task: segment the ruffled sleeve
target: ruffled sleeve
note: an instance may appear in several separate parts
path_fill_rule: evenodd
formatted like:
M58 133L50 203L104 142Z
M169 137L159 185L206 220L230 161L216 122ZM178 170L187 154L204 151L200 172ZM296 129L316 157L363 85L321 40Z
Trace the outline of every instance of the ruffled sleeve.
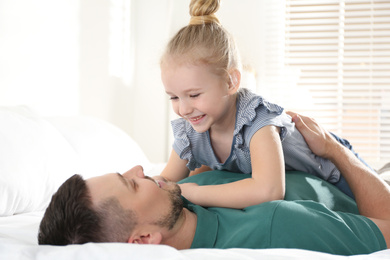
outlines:
M249 144L250 140L253 135L260 129L265 126L270 125L274 125L281 128L280 137L282 142L287 133L286 124L290 124L291 121L285 113L283 113L284 109L280 106L276 104L267 101L260 96L253 93L246 89L242 89L240 92L238 107L237 121L234 135L235 134L239 140L245 140L247 146Z
M194 131L190 124L185 120L183 118L179 118L172 121L171 122L174 138L173 148L180 158L188 161L187 165L186 165L189 170L194 170L202 166L201 164L196 161L194 156L193 156L191 143L188 134Z
M243 88L238 93L236 123L234 134L234 144L232 160L235 161L237 166L242 173L249 173L252 171L251 166L250 150L249 148L251 139L256 132L264 126L273 125L280 128L280 139L283 141L293 126L291 123L291 119L284 113L284 109L277 105L267 101L260 96L255 94L248 90Z

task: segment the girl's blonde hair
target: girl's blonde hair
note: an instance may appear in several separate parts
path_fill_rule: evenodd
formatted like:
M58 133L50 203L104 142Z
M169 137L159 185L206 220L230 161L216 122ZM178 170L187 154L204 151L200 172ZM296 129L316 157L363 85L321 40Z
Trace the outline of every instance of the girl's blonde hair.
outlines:
M167 57L171 58L177 62L183 62L195 64L205 64L210 65L215 69L218 74L224 75L232 69L237 69L241 71L241 64L239 54L233 38L221 25L215 13L219 8L220 4L220 0L191 0L189 7L191 17L189 25L182 28L177 33L170 41L161 60L162 65L165 61Z

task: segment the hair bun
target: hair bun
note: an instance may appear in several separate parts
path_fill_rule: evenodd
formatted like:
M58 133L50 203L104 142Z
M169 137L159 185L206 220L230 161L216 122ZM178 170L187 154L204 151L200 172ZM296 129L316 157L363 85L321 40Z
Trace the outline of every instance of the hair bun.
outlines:
M218 19L215 15L211 14L213 15L194 16L191 17L189 24L192 25L198 25L211 23L215 23L220 24L219 20Z
M215 23L220 24L219 20L218 19L215 15L215 14L218 10L220 5L220 0L191 0L189 8L190 9L189 14L190 12L191 18L189 24L192 25L198 25L202 24Z

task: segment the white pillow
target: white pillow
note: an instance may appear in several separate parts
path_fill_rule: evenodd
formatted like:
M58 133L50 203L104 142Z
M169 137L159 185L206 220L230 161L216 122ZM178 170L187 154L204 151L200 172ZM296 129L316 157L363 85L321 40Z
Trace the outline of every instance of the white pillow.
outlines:
M44 118L40 117L26 107L21 106L17 107L0 107L0 216L6 216L14 214L43 210L47 207L52 195L66 179L77 173L86 178L112 172L123 172L138 164L143 166L146 172L154 167L149 161L137 143L124 132L110 123L95 118L78 116L70 117L56 117Z
M35 114L27 108L22 106L16 107L0 107L0 216L4 216L21 213L42 210L46 207L53 193L63 181L75 172L76 168L76 160L75 151L57 130L49 123Z
M84 178L88 178L108 173L117 172L122 173L136 165L142 165L146 171L153 167L137 143L128 135L124 131L109 123L100 119L82 116L77 117L61 117L47 118L63 135L76 151L78 160L78 171Z

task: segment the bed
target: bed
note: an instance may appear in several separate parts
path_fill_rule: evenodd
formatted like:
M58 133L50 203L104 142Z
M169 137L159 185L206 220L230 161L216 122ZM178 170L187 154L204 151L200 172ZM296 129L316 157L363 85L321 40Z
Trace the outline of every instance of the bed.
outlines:
M0 259L74 259L168 259L278 259L390 259L390 250L383 250L369 255L339 256L298 249L199 249L177 250L169 246L161 245L141 245L114 243L90 243L82 245L54 246L41 246L37 244L37 231L45 208L48 204L51 196L63 181L75 173L80 173L86 178L111 172L122 172L138 164L142 165L149 176L156 175L161 171L163 164L152 164L134 140L120 129L107 122L95 118L79 116L65 117L42 117L24 105L14 107L0 107L0 254Z

